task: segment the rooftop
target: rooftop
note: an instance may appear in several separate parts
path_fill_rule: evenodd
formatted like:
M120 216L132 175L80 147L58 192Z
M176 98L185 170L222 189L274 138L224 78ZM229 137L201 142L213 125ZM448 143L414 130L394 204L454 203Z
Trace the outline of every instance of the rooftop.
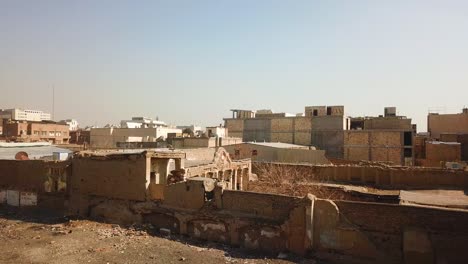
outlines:
M450 142L434 141L429 141L426 143L431 144L438 144L436 145L440 144L443 145L441 144L446 145L461 145L461 143L455 142Z
M244 143L258 145L263 146L276 148L295 149L309 149L309 147L300 145L291 144L287 143L275 142L246 142Z
M100 157L121 156L126 156L136 154L148 155L152 157L159 158L185 158L185 153L181 151L164 148L159 148L157 149L124 149L104 151L105 150L99 151L82 151L77 154L83 157Z

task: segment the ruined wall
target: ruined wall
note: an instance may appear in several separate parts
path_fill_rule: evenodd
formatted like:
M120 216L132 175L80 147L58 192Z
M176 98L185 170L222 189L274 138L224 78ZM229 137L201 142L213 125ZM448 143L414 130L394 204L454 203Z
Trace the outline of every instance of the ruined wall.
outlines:
M314 246L319 251L333 251L357 259L361 258L371 262L392 263L462 263L468 258L468 253L465 249L468 236L468 226L464 223L468 222L468 213L463 211L448 210L408 206L342 201L331 201L317 199L314 204Z
M163 204L167 206L171 207L196 210L200 209L204 206L205 200L205 192L203 182L199 181L187 181L183 182L164 186L164 199Z
M49 209L64 210L66 194L67 194L67 185L70 172L69 162L48 162L41 160L28 160L24 161L8 160L0 160L0 203L4 202L14 206L38 206L45 209Z
M146 185L149 172L149 162L144 154L136 154L132 155L94 157L87 157L75 156L72 161L72 174L70 187L72 196L85 196L92 195L118 199L124 199L142 201L146 199Z
M0 187L14 189L18 190L43 191L44 189L44 183L47 178L47 173L44 161L40 160L17 161L15 160L0 160L0 170L1 174L0 181Z
M195 187L196 183L179 183L170 185L175 195L159 204L150 202L137 202L125 200L112 200L94 197L90 200L91 207L90 216L116 223L151 223L158 231L162 228L176 234L188 235L195 238L229 244L252 250L277 253L284 251L289 251L297 254L304 255L311 249L311 221L313 196L302 198L226 190L222 192L220 188L215 188L215 194L210 201L205 201L205 196L200 187L186 189L187 186ZM190 198L195 200L190 203Z
M224 190L222 197L222 209L227 210L254 215L261 217L274 219L283 221L289 217L289 211L296 206L295 202L302 200L299 198L287 196L258 193L250 192L244 192Z
M468 188L468 172L459 170L454 170L434 168L408 167L392 167L349 165L332 166L322 165L288 164L272 163L276 166L283 166L295 170L300 170L308 180L313 180L329 182L342 182L356 184L370 184L386 188L399 189L421 189L425 188L434 189L442 187L459 189ZM261 173L256 168L256 162L253 162L252 173ZM259 163L263 165L268 163Z
M65 189L57 185L66 185L68 175L70 174L70 162L53 162L41 160L27 160L23 161L11 160L0 160L0 188L36 192L40 193L43 192L50 192ZM48 186L52 180L54 181L53 186ZM56 182L60 179L60 183Z

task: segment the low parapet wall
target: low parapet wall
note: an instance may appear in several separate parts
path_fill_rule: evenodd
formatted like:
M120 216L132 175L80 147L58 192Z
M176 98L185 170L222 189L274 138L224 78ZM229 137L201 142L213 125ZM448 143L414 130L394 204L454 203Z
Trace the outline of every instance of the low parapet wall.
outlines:
M468 212L420 207L343 201L334 201L317 199L314 204L314 248L322 257L335 259L337 254L354 260L359 258L362 262L375 263L464 263L468 257L466 249L466 241L468 241ZM334 252L333 256L328 252Z
M96 197L90 199L90 215L118 223L123 221L129 224L136 222L151 223L156 229L189 236L200 239L225 243L249 249L277 253L287 251L302 255L312 254L319 258L331 261L359 263L461 263L468 258L468 253L465 249L468 238L468 211L397 205L317 199L310 194L303 198L287 196L237 191L222 191L216 188L212 200L206 200L202 185L192 185L188 191L185 182L174 184L181 186L184 192L189 192L192 200L197 199L197 203L180 203L175 200L165 201L161 203L114 200Z
M303 198L236 191L223 191L218 187L214 190L215 194L211 200L206 200L203 184L182 182L174 184L173 190L191 199L182 201L170 198L159 203L122 200L110 200L103 197L88 197L89 207L89 216L117 223L131 224L136 222L152 224L157 230L186 235L196 238L230 244L248 249L274 253L289 251L301 255L311 250L311 218L313 195Z
M464 189L468 188L468 172L460 170L440 169L436 168L402 167L368 166L352 165L330 165L309 165L297 164L275 163L266 163L252 162L252 173L259 173L258 166L277 166L300 171L306 179L318 181L331 182L337 182L367 185L373 185L385 188L396 189L452 188L459 189Z

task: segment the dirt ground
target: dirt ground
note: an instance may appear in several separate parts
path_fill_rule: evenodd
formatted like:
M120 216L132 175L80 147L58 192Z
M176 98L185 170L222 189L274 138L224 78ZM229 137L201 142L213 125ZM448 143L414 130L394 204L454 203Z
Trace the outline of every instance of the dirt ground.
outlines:
M123 227L86 220L72 220L42 211L21 210L0 205L0 263L118 263L201 263L205 264L216 263L291 263L316 264L324 262L301 258L287 253L276 256L270 256L249 252L243 249L202 241L194 240L181 236L164 236L154 231L154 228L150 225Z

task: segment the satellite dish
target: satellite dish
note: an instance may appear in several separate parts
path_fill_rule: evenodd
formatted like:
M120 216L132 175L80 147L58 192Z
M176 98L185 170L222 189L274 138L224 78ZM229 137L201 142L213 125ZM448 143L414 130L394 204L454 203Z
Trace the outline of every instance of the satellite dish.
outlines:
M28 154L26 152L22 151L18 152L15 156L15 160L29 160Z

